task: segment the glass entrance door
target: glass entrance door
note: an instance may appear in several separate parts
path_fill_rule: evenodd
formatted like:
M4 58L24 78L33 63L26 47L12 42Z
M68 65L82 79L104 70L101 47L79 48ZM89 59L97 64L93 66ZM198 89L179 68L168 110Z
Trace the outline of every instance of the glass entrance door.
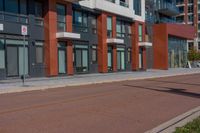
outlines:
M58 52L58 62L59 70L59 74L65 74L66 72L66 54L65 50L61 49L59 49Z
M23 75L24 68L25 70L25 74L28 75L28 49L26 46L25 51L25 69L24 67L24 63L23 65L24 60L23 55L23 47L21 46L14 46L8 45L7 48L7 76L11 77L15 76L19 76Z
M140 48L139 51L139 69L142 69L143 67L143 56L142 51L143 53L142 48Z
M117 48L117 67L118 71L124 71L125 69L125 49L123 48Z
M75 56L74 54L75 58L74 56L75 60L75 69L77 73L87 73L89 70L89 64L88 57L89 59L88 52L88 46L86 45L76 45L74 46L74 50Z
M113 61L112 57L113 59L112 47L110 45L108 48L108 56L107 54L108 58L107 56L108 60L108 72L112 72L113 70Z

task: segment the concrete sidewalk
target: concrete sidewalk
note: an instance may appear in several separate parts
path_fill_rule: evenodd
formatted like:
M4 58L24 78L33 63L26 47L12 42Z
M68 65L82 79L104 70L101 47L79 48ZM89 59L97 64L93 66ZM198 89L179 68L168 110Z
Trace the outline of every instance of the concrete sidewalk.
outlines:
M0 83L0 94L7 93L19 92L35 90L42 90L52 88L62 87L69 86L75 86L93 84L101 83L105 83L121 81L132 80L145 79L154 78L165 77L181 75L195 74L200 73L200 69L198 68L193 69L181 68L177 68L179 69L159 70L149 70L141 72L120 72L116 73L96 74L88 74L69 76L64 77L60 77L46 78L48 77L40 78L31 78L26 80L26 85L27 86L23 87L20 79L1 80Z

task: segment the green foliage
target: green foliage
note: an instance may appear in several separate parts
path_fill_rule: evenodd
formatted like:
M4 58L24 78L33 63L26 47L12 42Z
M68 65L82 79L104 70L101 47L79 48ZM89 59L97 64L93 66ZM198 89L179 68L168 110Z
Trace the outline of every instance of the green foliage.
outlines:
M184 127L179 128L178 127L174 133L200 133L200 117L198 118L184 126Z
M200 60L200 52L199 52L195 50L190 50L188 53L188 57L189 61L196 61Z

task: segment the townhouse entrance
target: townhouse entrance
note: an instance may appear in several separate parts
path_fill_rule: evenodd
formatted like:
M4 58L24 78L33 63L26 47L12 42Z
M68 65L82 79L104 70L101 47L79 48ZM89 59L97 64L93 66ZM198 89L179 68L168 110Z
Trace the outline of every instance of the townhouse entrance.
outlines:
M125 48L117 48L117 67L118 71L124 71L125 69Z
M89 52L88 45L74 45L74 65L76 73L88 73L89 69Z
M58 45L58 70L59 74L66 74L66 61L67 63L66 58L66 54L67 56L66 51L66 47L65 43L61 43L61 41Z
M107 62L108 68L108 72L112 72L113 70L113 51L111 50L113 50L112 46L108 46L108 52L107 59L108 57L107 61L108 63Z
M143 48L139 48L139 69L143 69Z
M26 42L25 53L25 68L22 67L24 67L23 52L23 41L17 40L13 40L7 39L6 42L6 60L7 72L7 76L10 77L15 77L23 75L24 68L25 70L25 74L28 75L28 74L29 69L28 71L29 66L28 68L29 61L28 56L29 58L28 53L28 42Z

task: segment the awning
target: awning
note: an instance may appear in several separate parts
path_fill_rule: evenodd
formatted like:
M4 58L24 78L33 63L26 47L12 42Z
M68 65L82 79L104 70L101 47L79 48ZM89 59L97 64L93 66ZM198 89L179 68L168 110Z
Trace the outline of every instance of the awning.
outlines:
M58 32L60 33L56 33L56 37L59 39L80 39L80 34L76 33L68 32Z
M123 39L113 38L109 38L108 40L107 38L107 43L109 44L113 43L111 44L124 44L124 40Z
M139 42L139 46L142 47L152 47L152 43L150 42Z

